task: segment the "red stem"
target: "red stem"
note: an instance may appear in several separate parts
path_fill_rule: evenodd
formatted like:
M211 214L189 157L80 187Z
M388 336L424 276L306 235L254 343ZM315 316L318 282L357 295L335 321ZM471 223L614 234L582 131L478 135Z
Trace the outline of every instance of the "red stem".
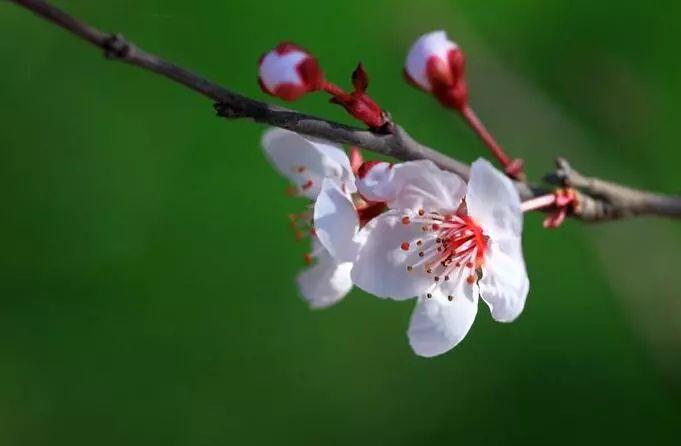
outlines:
M347 94L343 89L336 85L330 82L326 81L323 82L322 88L324 91L335 97L340 96L347 96Z
M511 160L497 143L493 137L480 120L472 109L466 104L460 111L462 116L468 124L476 133L504 168L508 167L511 162Z
M522 202L521 207L522 212L527 212L546 208L552 206L556 203L556 194L547 194Z

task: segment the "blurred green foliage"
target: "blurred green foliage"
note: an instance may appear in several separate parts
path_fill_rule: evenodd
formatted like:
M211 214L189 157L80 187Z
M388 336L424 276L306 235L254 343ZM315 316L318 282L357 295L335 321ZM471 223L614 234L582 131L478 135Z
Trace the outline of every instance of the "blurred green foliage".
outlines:
M213 117L211 104L187 90L145 72L104 60L91 47L4 1L0 5L0 203L0 445L432 444L453 442L479 444L676 444L681 430L679 303L661 314L642 311L679 300L680 226L648 219L594 227L570 222L558 231L542 231L539 215L527 218L525 246L532 286L525 314L513 325L496 324L482 308L468 339L448 355L427 361L411 354L404 335L412 303L384 302L356 291L334 309L312 313L297 296L293 281L305 250L288 232L286 214L300 209L302 202L284 197L285 182L266 163L258 145L262 128L247 122L227 122ZM262 98L254 80L258 55L280 40L295 40L318 55L330 78L345 86L357 61L363 60L372 78L371 94L419 139L467 161L483 154L480 144L454 116L402 82L400 66L409 43L422 32L444 27L468 51L473 103L510 152L526 157L530 175L540 177L556 154L568 155L580 168L642 187L679 192L681 72L679 2L507 1L315 1L119 0L108 2L61 0L56 4L100 27L121 32L145 48L244 93ZM347 116L315 94L296 105L300 109L349 123ZM641 285L640 307L620 298ZM666 326L661 345L647 327ZM649 325L639 324L639 314L648 314ZM670 252L659 262L657 246Z

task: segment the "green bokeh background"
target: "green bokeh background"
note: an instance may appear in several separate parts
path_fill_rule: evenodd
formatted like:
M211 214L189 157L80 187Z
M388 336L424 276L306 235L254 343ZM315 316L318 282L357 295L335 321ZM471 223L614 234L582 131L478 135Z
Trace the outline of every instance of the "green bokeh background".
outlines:
M512 325L497 324L482 310L468 338L451 353L429 361L412 355L404 335L413 303L380 301L357 290L333 309L312 313L298 297L293 283L306 247L293 241L285 214L299 210L303 202L284 196L285 183L266 163L258 144L262 126L214 118L209 101L149 73L104 60L92 48L7 2L0 5L0 445L436 444L677 444L681 427L681 225L651 218L596 226L570 222L557 231L544 231L538 214L527 217L524 244L532 285L525 314ZM119 0L111 1L62 0L55 3L103 29L119 31L143 47L245 94L263 98L255 83L256 59L279 40L295 40L317 54L330 78L344 85L360 58L372 76L371 94L420 140L468 162L484 153L476 138L453 115L401 81L401 65L410 41L433 28L446 28L467 51L473 105L508 150L524 158L533 179L550 169L555 155L566 155L582 170L650 189L680 192L681 59L678 55L681 9L678 2L510 1L372 1ZM303 110L346 122L351 120L316 94L295 105Z

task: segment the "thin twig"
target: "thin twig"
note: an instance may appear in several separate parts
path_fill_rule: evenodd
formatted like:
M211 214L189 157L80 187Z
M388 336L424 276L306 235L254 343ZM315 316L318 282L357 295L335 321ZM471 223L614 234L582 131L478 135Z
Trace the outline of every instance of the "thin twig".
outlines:
M302 134L342 144L349 144L402 160L429 159L444 169L468 179L469 166L417 142L400 126L391 123L390 132L385 134L360 129L262 102L246 97L205 79L195 73L171 63L136 46L118 34L107 33L85 23L42 0L10 0L100 48L108 58L119 60L164 76L212 100L219 116L231 119L248 118L260 123L283 128ZM642 191L594 178L583 177L570 168L566 161L559 160L558 170L547 176L551 183L580 189L577 206L570 216L586 221L605 221L639 215L652 215L681 218L681 197L663 195ZM522 199L527 200L547 193L547 189L533 186L516 180L515 185Z

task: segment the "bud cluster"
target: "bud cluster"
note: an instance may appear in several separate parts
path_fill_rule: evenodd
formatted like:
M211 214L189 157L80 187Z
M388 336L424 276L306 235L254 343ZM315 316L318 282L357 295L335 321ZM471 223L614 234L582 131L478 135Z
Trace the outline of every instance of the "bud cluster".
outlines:
M332 96L330 102L340 105L353 117L363 122L371 129L379 129L387 124L386 114L366 92L369 85L369 78L361 63L357 66L352 75L353 92L348 93L336 85L327 81L317 59L312 55L293 43L282 43L262 56L259 62L259 74L258 81L261 88L267 94L278 97L286 101L294 101L308 93L323 90Z
M323 91L331 95L330 102L342 106L350 115L366 124L369 129L386 133L392 130L387 114L367 93L369 78L362 64L358 65L352 75L353 91L347 92L327 80L316 58L300 47L291 43L281 43L261 57L259 64L259 84L264 92L287 101L293 101L310 92ZM416 40L408 52L403 72L407 81L414 86L432 95L445 107L456 111L478 136L501 165L508 176L520 180L524 178L522 160L509 157L499 145L469 105L467 83L465 77L465 56L460 47L448 38L444 31L435 31L423 35Z

